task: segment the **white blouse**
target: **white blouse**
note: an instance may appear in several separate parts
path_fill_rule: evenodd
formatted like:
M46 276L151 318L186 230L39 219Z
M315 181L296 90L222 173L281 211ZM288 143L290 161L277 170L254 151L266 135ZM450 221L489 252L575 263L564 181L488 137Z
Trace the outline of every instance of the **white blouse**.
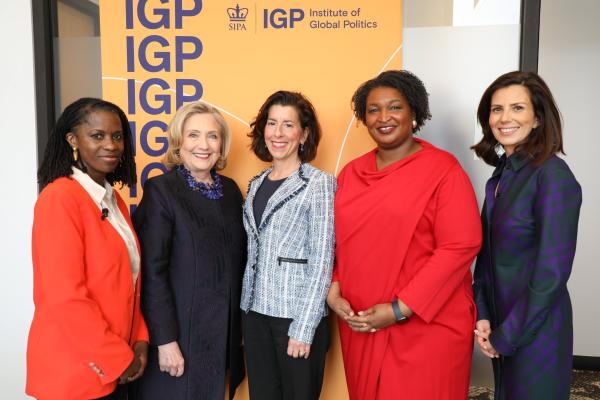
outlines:
M113 189L109 183L105 181L103 186L99 185L88 175L75 167L72 167L72 178L82 185L82 186L91 197L97 205L100 211L99 218L103 209L108 209L108 214L106 218L122 238L126 246L128 252L134 284L135 285L140 269L140 257L135 237L130 227L118 207L115 195Z

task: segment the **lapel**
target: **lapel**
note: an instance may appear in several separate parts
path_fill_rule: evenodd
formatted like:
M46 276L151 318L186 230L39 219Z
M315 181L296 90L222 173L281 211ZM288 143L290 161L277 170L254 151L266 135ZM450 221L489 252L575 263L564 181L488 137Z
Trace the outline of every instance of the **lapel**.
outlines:
M271 172L272 168L267 169L250 181L250 185L244 209L244 215L252 231L253 235L257 236L266 226L273 215L286 203L295 197L307 187L309 180L306 176L306 164L301 164L298 170L288 177L285 181L276 191L268 201L262 217L261 226L257 226L252 209L253 207L253 202L256 192L266 177Z
M513 205L522 189L522 184L523 174L519 175L519 171L525 167L530 163L531 158L521 153L516 153L507 158L503 156L497 169L492 176L493 184L491 195L494 196L496 184L500 183L501 193L498 197L493 197L494 201L489 214L490 222L492 218L496 219L500 218L502 219L511 218L511 214L506 214ZM505 172L507 176L502 176Z
M139 258L141 263L141 257L140 246L139 241L132 222L131 217L128 210L126 205L117 191L114 191L114 195L116 199L118 207L122 214L130 229L133 234L136 244ZM139 274L138 279L139 281ZM141 267L140 270L141 272Z
M261 185L266 176L271 172L272 168L267 168L269 169L264 170L249 181L247 194L243 209L244 218L246 219L247 223L251 230L251 232L256 239L258 238L258 228L255 221L254 217L253 208L253 204L254 198L258 189Z
M288 177L285 181L270 198L265 209L260 226L258 228L258 232L260 233L268 223L273 214L283 206L287 202L296 196L305 189L308 184L308 179L305 175L305 164L301 164L298 170Z
M484 204L487 221L491 223L492 218L492 214L496 201L495 193L496 191L496 186L500 178L499 178L506 162L506 157L504 154L500 159L490 178L486 184L486 195Z

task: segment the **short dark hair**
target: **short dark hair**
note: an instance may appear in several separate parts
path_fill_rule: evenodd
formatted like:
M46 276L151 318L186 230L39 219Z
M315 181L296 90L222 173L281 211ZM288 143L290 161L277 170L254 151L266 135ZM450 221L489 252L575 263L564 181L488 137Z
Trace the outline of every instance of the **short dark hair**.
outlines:
M67 134L74 131L80 125L85 122L90 113L97 110L102 110L116 113L121 122L124 138L124 150L121 161L115 171L107 174L106 179L112 186L119 181L122 185L133 186L137 183L136 168L133 152L132 135L128 120L125 114L117 105L101 99L93 98L80 98L66 107L56 123L49 137L45 150L44 157L38 170L38 181L42 189L51 182L60 177L67 177L72 175L71 167L76 165L73 155L73 151L66 138Z
M273 105L290 106L296 108L302 129L307 129L308 133L307 138L303 145L303 150L298 153L300 159L303 163L312 161L316 157L317 149L321 136L321 130L314 107L308 99L300 92L285 91L281 90L270 95L261 107L255 119L250 125L252 130L248 135L252 140L250 147L259 159L263 161L269 162L273 159L267 148L264 136L264 129L267 122L269 110Z
M556 153L564 154L563 145L561 116L550 89L542 78L537 74L533 72L513 71L500 76L484 91L477 110L477 117L483 133L483 139L478 143L471 147L479 157L483 159L487 164L497 166L499 158L496 150L499 144L495 138L489 124L489 120L491 109L491 102L493 95L497 90L514 85L523 85L529 93L535 116L538 122L538 126L532 130L523 143L516 147L515 152L520 152L530 157L535 165L539 165Z
M398 90L405 98L415 116L416 126L413 130L413 132L419 131L426 121L431 118L428 100L428 94L422 81L415 75L409 71L403 70L389 70L381 73L376 77L361 84L352 97L352 108L357 119L366 124L366 106L367 98L371 90L380 87L388 87Z

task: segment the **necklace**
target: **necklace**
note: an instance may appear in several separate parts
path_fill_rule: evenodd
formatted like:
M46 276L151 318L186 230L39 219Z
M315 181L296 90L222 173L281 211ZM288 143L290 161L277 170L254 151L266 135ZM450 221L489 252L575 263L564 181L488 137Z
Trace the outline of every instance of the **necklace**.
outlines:
M185 179L189 187L194 191L199 191L205 198L213 200L217 200L223 197L223 188L221 180L220 175L217 174L215 169L211 169L210 172L211 177L214 183L212 185L202 182L198 182L192 175L189 170L182 165L178 165L176 169Z

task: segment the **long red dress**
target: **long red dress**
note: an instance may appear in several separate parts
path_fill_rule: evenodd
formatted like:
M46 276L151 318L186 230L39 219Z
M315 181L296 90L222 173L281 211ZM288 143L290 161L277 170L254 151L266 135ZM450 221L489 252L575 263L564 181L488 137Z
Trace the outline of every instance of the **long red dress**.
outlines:
M341 341L348 388L351 399L367 400L376 399L466 399L468 390L475 315L471 283L470 266L480 247L482 234L478 209L471 183L454 156L422 140L416 139L422 146L421 150L378 171L376 167L376 149L348 163L339 176L335 204L336 244L336 265L333 279L339 283L343 297L347 299L356 313L377 304L390 302L397 297L406 303L415 313L407 322L390 326L375 333L354 333L343 320L339 320Z

